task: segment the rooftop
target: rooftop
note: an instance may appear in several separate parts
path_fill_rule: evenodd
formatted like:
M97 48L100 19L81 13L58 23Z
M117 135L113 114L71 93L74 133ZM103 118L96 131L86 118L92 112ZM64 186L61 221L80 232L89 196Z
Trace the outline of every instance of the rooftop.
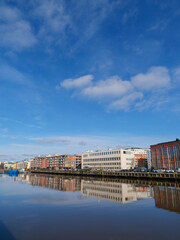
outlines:
M151 145L151 146L156 145L168 144L169 143L180 142L180 139L176 138L176 140L172 141L164 142L156 144Z

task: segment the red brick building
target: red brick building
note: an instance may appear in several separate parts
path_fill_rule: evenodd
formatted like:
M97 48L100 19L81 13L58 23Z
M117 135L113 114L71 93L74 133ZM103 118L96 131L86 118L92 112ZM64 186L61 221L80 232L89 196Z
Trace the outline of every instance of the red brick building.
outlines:
M156 168L157 169L173 169L180 168L180 140L178 139L175 141L160 143L155 145L151 145L151 155L152 167Z

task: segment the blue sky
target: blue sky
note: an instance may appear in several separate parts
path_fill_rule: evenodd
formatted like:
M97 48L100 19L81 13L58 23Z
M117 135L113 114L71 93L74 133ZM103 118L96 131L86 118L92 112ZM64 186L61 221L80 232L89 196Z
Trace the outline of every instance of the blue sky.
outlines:
M149 145L161 141L172 140L179 136L180 106L180 56L180 2L176 0L97 0L33 0L29 1L17 0L1 0L0 7L0 145L0 160L19 160L39 154L68 153L78 153L90 149L94 150L127 146L149 147Z

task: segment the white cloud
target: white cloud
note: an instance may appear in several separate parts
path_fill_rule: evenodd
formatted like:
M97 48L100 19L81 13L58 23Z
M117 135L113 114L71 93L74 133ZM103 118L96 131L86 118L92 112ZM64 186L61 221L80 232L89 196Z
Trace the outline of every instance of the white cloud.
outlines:
M80 88L85 87L91 84L92 81L94 77L92 76L94 75L86 75L78 78L72 79L65 79L60 85L65 88L67 89L76 88Z
M17 51L33 46L36 42L36 39L33 33L30 25L28 21L24 20L19 10L18 9L5 6L1 6L0 9L0 21L1 19L0 26L0 37L1 41L0 42L0 46L7 47L10 49Z
M131 91L132 90L132 86L130 82L128 81L122 81L122 79L121 78L117 76L114 76L107 79L108 80L103 80L97 81L94 85L83 89L82 91L82 95L85 96L96 99L109 97L111 98L115 98L123 95Z
M130 94L123 97L122 98L115 101L110 104L109 107L110 109L119 110L123 110L128 111L129 109L132 104L135 104L136 100L141 99L143 98L143 94L139 92L134 92Z
M131 78L131 81L134 86L138 89L143 91L147 91L163 89L168 88L170 85L170 77L168 69L166 67L162 67L160 66L158 67L151 67L148 71L148 72L144 74L142 73L138 74L135 76Z
M67 79L60 85L67 89L74 88L75 94L77 86L83 88L77 93L85 98L89 98L97 100L101 100L101 103L105 101L108 106L108 109L119 110L128 110L132 108L140 110L146 109L152 106L157 109L160 105L168 103L166 96L165 98L163 94L169 90L170 88L171 79L167 68L162 66L156 66L148 69L147 73L140 73L132 77L131 77L129 81L122 80L119 76L112 76L105 80L101 80L92 82L93 77L91 74L86 76L92 76L92 79L90 81L84 82L84 77L77 79ZM180 75L180 70L177 68L174 73L177 79ZM154 97L156 93L158 97ZM88 83L83 85L82 83Z

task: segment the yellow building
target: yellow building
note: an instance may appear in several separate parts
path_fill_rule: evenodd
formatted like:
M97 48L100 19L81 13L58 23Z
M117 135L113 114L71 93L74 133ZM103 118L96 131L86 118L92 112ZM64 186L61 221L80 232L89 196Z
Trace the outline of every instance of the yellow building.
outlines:
M31 167L31 161L28 161L27 168L28 169L32 168Z
M15 163L11 165L11 169L17 169L17 163Z

